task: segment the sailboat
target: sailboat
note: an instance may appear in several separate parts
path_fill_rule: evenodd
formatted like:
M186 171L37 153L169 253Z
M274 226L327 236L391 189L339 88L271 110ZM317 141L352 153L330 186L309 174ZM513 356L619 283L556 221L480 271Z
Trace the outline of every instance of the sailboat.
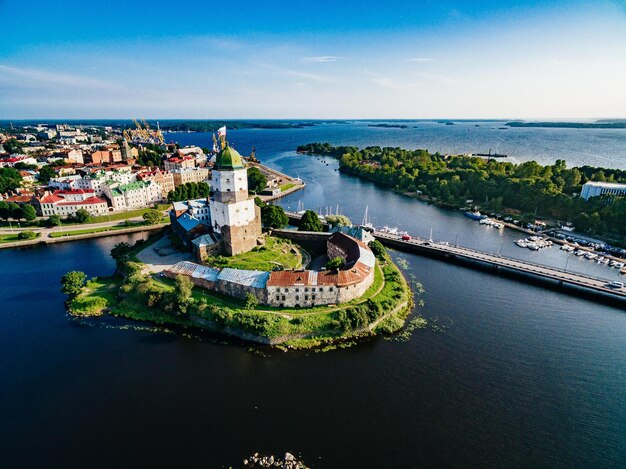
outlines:
M367 229L374 230L375 228L373 224L372 224L368 214L368 206L366 206L363 218L361 225L362 227Z

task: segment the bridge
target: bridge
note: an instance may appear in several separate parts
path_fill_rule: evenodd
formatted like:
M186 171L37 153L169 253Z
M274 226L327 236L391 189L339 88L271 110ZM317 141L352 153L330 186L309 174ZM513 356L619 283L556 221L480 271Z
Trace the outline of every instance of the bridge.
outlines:
M415 238L403 240L401 236L379 231L375 231L372 235L384 245L405 251L467 265L477 268L486 269L522 278L528 281L536 281L549 286L563 288L583 296L593 296L606 302L626 304L626 290L622 288L618 289L610 287L608 281L580 273L570 272L552 267L459 246Z
M373 236L386 246L400 250L469 266L474 268L491 271L503 275L513 276L528 282L536 283L552 288L557 288L584 297L593 297L598 300L613 304L626 305L626 288L611 288L608 281L580 273L570 272L565 270L464 247L447 243L417 238L405 239L400 235L379 231L374 231ZM286 212L291 224L298 225L302 215L293 212Z

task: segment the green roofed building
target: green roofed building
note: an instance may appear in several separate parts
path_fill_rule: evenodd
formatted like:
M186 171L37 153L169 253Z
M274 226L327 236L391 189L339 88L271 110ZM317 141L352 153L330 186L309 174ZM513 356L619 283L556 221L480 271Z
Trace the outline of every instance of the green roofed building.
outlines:
M223 150L219 152L216 158L215 169L222 171L226 171L244 168L243 159L241 155L233 148L227 145Z
M117 211L148 207L161 200L162 194L162 189L160 185L153 181L138 181L125 184L112 180L108 180L102 184L103 194L110 200L112 208Z

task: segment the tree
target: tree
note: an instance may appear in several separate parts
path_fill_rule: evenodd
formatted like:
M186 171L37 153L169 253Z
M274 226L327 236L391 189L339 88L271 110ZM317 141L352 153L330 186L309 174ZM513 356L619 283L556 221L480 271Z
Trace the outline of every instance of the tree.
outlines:
M347 216L343 215L329 215L325 217L326 222L333 227L351 226L352 225L351 221Z
M18 204L14 203L9 203L8 206L10 217L17 220L21 219L22 213L21 207Z
M118 260L126 257L133 247L128 243L124 242L120 242L114 246L111 250L111 255L113 259Z
M149 209L143 214L143 218L146 223L150 225L154 225L160 221L162 217L162 213L158 210L153 209Z
M185 314L191 301L193 284L190 278L186 276L181 275L177 275L175 279L175 283L173 295L174 295L174 302L179 312Z
M246 296L246 303L245 307L249 310L256 309L259 304L259 301L255 295L250 292L248 292Z
M50 180L52 178L56 176L56 173L53 168L49 165L44 165L39 171L39 182L45 184L47 184Z
M318 216L315 212L311 210L307 210L303 215L301 219L299 224L298 231L310 231L319 232L323 231L323 227L321 222Z
M21 212L20 217L28 221L32 221L36 219L37 216L35 208L32 205L28 204L24 204L21 208Z
M370 241L368 245L369 247L377 258L382 259L386 256L386 251L384 247L381 242L375 239L375 240Z
M326 264L326 268L327 270L336 271L340 269L345 266L345 261L346 260L341 257L335 257L327 262Z
M261 197L256 196L254 199L255 205L257 205L259 207L263 207L267 204L261 200L263 199L259 198Z
M6 152L10 154L21 153L23 152L23 144L19 142L18 142L16 138L9 138L3 145L4 148Z
M0 170L0 193L5 194L3 193L11 192L20 187L22 182L22 178L18 170L10 167L2 167Z
M85 273L80 271L71 271L64 274L61 280L62 287L61 291L67 295L71 297L78 295L82 290L86 282L87 277Z
M248 188L249 192L253 192L255 193L262 192L265 188L267 184L267 178L257 167L252 167L247 170Z
M52 227L61 225L61 219L59 215L51 215L48 219L47 221L48 225Z
M11 215L8 204L4 201L0 201L0 218L4 219L5 221L9 219Z
M75 215L76 220L80 223L85 223L89 220L90 216L90 213L85 209L80 208L82 209L77 210L76 214Z
M289 220L282 207L273 205L266 205L261 208L261 219L264 226L272 228L282 228L288 225Z

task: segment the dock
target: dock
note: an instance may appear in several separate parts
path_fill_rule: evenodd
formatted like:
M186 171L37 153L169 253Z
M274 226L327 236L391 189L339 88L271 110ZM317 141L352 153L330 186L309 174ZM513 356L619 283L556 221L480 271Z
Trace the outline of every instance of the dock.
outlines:
M465 265L483 270L488 270L493 272L517 277L526 281L564 290L585 297L593 297L607 303L626 305L626 290L611 288L608 281L583 274L503 256L496 253L490 253L456 245L415 238L408 240L403 240L401 236L379 231L374 231L373 236L385 245L400 250Z

